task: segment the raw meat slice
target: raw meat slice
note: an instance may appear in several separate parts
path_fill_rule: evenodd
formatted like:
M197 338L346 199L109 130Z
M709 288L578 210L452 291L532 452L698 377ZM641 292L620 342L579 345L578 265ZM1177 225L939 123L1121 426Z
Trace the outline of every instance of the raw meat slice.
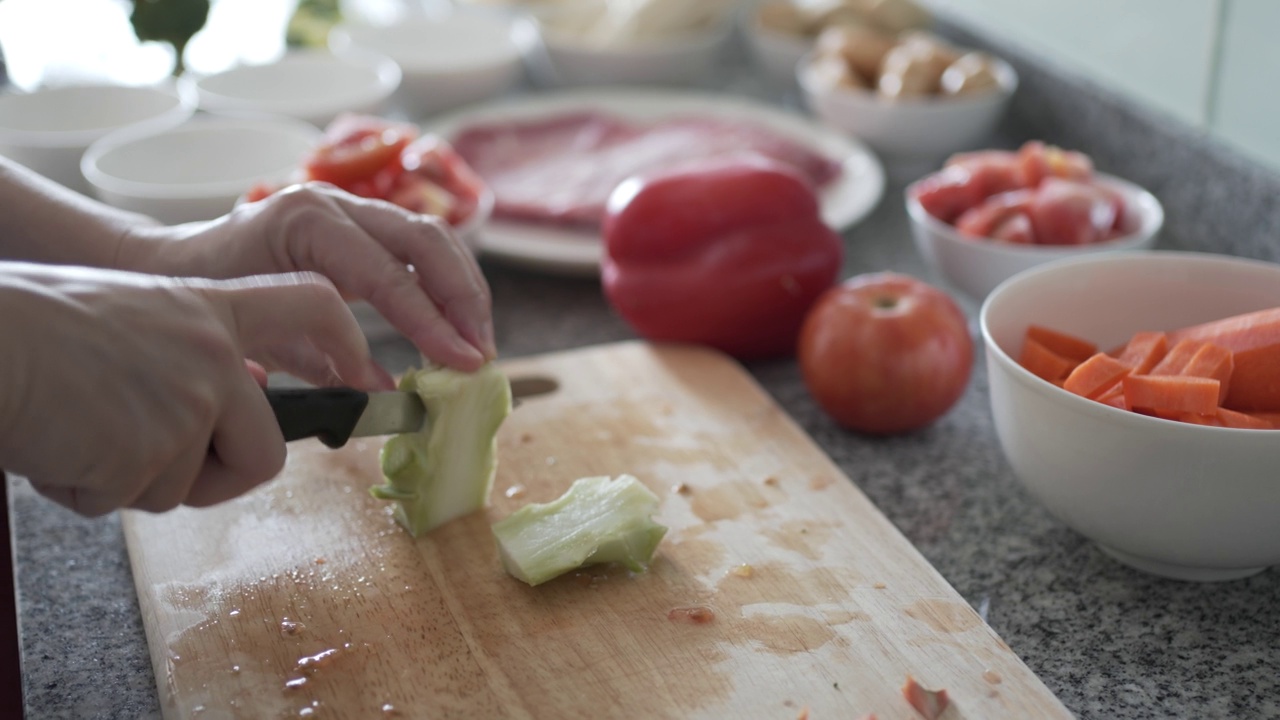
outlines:
M712 117L680 116L645 125L596 111L578 111L536 120L471 126L451 139L456 150L485 181L495 194L494 218L593 227L600 224L609 194L622 180L639 173L736 153L757 153L792 165L820 188L840 174L840 164L792 140L753 123Z

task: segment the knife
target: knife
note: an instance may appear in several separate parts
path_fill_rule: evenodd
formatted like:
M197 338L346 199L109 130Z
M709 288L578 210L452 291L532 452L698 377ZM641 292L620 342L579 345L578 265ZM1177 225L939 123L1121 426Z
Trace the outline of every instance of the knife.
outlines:
M419 396L412 392L390 391L368 393L348 388L266 388L266 397L276 417L286 442L315 437L330 448L342 447L350 438L388 435L422 430L427 418L425 408ZM559 385L554 379L543 377L525 377L511 380L513 401L553 392Z

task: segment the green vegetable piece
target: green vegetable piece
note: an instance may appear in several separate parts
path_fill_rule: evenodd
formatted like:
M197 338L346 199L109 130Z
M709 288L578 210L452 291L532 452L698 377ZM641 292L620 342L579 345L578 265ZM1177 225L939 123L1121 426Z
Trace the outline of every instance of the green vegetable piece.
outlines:
M203 28L206 23L210 8L210 0L134 0L130 21L138 41L157 41L170 43L174 47L176 58L172 74L176 77L184 71L184 51L190 39Z
M615 479L605 476L577 479L564 495L549 503L526 505L493 526L505 568L515 578L535 586L576 568L593 564L617 562L634 572L644 572L667 528L651 520L659 505L659 498L633 476L622 475Z
M491 489L496 468L496 432L511 410L511 392L508 380L494 365L488 364L472 374L449 369L429 368L409 373L401 380L399 390L414 391L425 401L427 426L420 432L397 435L388 440L381 451L381 466L386 484L370 488L370 493L376 498L396 501L395 518L415 537L451 520L484 507Z
M299 0L296 8L288 23L286 30L286 42L289 47L325 48L331 29L343 19L339 0Z

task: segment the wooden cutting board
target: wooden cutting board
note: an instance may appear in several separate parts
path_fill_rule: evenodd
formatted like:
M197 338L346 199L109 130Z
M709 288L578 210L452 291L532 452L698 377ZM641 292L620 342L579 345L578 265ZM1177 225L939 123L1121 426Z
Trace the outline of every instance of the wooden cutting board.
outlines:
M506 362L510 377L552 377L560 388L517 408L499 433L500 463L491 507L414 541L393 522L387 504L370 498L366 489L379 481L377 439L359 440L336 452L313 442L295 443L281 478L245 497L209 510L125 515L124 527L166 718L788 718L855 718L874 711L880 720L916 717L899 692L908 673L927 687L948 689L953 702L944 719L1051 718L1071 715L970 607L738 365L712 352L626 343ZM648 574L605 568L579 571L533 589L504 574L488 525L527 502L552 500L579 476L634 473L663 499L658 520L671 527Z

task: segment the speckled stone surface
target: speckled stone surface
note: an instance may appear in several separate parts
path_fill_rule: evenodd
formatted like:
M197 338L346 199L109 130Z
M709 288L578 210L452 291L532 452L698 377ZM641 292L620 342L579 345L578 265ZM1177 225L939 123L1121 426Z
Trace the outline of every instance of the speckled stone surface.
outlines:
M1243 581L1206 586L1157 579L1120 566L1046 513L1018 486L998 448L987 405L987 378L980 362L962 402L935 426L913 436L873 440L844 433L827 420L807 397L793 362L752 365L758 380L962 594L1075 714L1084 719L1280 717L1280 574L1273 569ZM81 520L37 498L28 488L13 480L13 505L27 708L30 718L151 718L159 714L142 626L118 520ZM1020 70L1024 84L1004 133L1009 142L1036 135L1095 153L1101 167L1151 187L1165 204L1170 219L1163 246L1276 258L1275 228L1280 220L1280 180L1195 134L1112 98L1087 83L1025 60L1020 52L995 44ZM630 332L605 306L595 282L542 277L495 265L485 265L493 289L500 349L508 357L630 338ZM900 186L893 186L871 218L847 234L846 274L890 268L938 281L921 266L908 234ZM409 345L392 339L376 343L376 353L393 372L417 359Z

